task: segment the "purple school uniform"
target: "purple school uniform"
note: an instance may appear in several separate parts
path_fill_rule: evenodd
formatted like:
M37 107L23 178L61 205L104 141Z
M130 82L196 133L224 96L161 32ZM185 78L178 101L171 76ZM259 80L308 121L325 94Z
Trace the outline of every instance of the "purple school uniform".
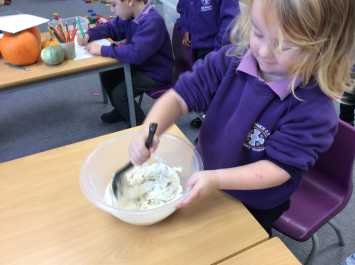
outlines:
M226 44L229 43L228 28L231 24L232 20L239 14L239 1L233 0L179 0L177 7L177 12L180 13L180 17L178 21L185 32L191 32L191 45L193 49L204 48L212 48L217 49Z
M171 42L164 20L152 6L148 5L136 19L123 20L116 18L107 23L98 26L88 31L90 37L90 41L105 38L110 38L116 41L126 39L127 41L123 44L118 46L114 44L107 46L101 46L101 56L116 58L122 63L133 64L137 70L141 71L154 80L163 83L170 83L172 78L173 60Z
M231 45L209 54L204 61L200 60L194 65L193 70L182 75L175 85L176 92L184 99L190 111L202 112L207 111L207 116L200 131L198 149L202 156L205 169L215 169L236 167L261 160L269 160L275 163L288 172L291 177L286 183L273 188L258 190L226 190L226 192L237 198L250 207L260 209L269 209L275 207L288 200L291 194L297 187L303 174L314 165L320 153L326 151L332 143L336 132L338 119L331 99L324 95L317 84L313 82L305 87L297 86L296 94L302 101L295 98L288 88L289 80L284 80L266 83L258 76L257 62L250 52L246 53L241 60L233 56L226 55L226 50L233 49Z

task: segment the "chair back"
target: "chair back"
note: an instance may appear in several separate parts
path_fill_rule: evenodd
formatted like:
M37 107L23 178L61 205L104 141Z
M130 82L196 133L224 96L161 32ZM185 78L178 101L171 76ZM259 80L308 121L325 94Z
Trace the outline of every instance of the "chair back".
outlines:
M296 191L292 194L290 207L273 225L274 228L294 239L300 241L308 240L320 227L329 221L345 207L351 196L353 188L352 181L352 173L354 164L355 150L355 129L343 121L339 121L339 127L333 143L329 150L320 156L314 167L303 177L299 186Z
M333 190L339 195L344 197L345 205L350 198L353 189L352 180L352 174L355 155L355 128L340 120L337 133L334 142L328 151L320 156L313 170L319 171L319 177L318 181L322 184L324 182L332 187Z

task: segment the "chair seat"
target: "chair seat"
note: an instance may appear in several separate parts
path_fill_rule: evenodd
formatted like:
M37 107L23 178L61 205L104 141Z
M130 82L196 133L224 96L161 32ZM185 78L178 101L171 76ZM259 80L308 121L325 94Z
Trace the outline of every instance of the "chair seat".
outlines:
M296 240L301 241L308 240L323 224L327 222L339 212L347 201L347 197L343 195L344 193L337 190L333 183L325 183L326 181L320 172L315 170L310 171L311 178L304 177L297 192L294 193L291 198L291 206L289 210L284 213L274 225L274 228ZM319 184L319 179L322 179L322 183ZM317 179L317 181L311 181Z
M149 91L146 92L146 94L152 98L156 99L158 98L168 90L171 86L170 84L169 86L168 86L161 88L156 89Z
M154 99L156 99L160 97L162 95L173 86L170 84L169 84L150 90L151 91L146 91L145 94L146 94L150 97ZM138 101L138 105L141 105L143 98L144 94L145 93L141 94Z

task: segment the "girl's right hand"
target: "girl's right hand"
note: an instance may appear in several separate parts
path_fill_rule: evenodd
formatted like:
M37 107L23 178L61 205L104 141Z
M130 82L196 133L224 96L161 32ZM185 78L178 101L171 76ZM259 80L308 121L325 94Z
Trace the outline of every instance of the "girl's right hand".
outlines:
M159 141L158 137L154 136L152 145L149 150L146 148L145 143L147 139L148 135L148 130L143 130L136 134L136 135L131 142L129 146L129 154L130 160L133 164L138 165L142 165L145 161L149 159L152 154L156 149L158 145Z
M79 45L82 46L86 46L89 40L89 38L88 34L85 34L83 38L82 36L79 32L79 34L77 34L77 40Z

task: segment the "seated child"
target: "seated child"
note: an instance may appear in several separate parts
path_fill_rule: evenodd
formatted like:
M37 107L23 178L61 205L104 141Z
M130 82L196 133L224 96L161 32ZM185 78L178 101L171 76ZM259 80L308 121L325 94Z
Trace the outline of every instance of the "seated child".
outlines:
M173 60L171 42L164 20L147 0L111 0L111 10L117 17L108 22L91 29L89 29L85 37L78 37L78 41L80 45L86 45L88 51L92 54L115 58L121 63L131 65L132 78L134 94L136 96L149 90L169 84L172 79L172 74ZM114 123L120 121L129 121L129 114L126 87L124 80L123 69L116 69L100 73L101 82L111 101L113 110L101 116L102 121L108 123ZM120 44L114 43L109 46L101 46L98 44L89 42L103 38L110 38L115 41L126 40ZM135 102L135 108L137 124L142 123L145 116L141 108Z

